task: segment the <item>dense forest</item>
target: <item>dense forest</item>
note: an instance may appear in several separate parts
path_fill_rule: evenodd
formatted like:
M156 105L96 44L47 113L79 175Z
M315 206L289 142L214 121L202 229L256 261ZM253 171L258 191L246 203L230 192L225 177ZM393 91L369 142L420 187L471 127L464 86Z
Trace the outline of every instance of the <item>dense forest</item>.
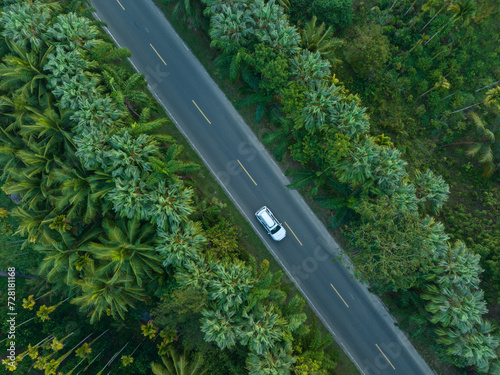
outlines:
M470 373L500 374L498 318L500 299L500 172L500 43L500 8L494 0L388 0L384 1L312 0L239 1L235 0L163 0L174 5L173 12L192 28L205 33L217 55L214 62L222 75L242 88L244 98L238 105L254 108L255 119L267 132L262 139L271 147L277 160L286 162L293 187L308 196L327 220L334 233L347 241L347 254L354 262L356 275L389 301L403 316L401 323L415 339L431 337L438 358Z
M4 1L0 2L0 154L2 190L0 216L0 270L3 277L15 272L15 281L2 277L0 313L7 317L9 288L16 288L15 357L2 357L2 371L15 373L62 374L171 374L180 372L192 374L328 374L336 365L338 353L332 347L332 338L323 334L314 317L304 314L305 299L282 288L283 271L271 271L268 260L257 261L240 247L239 230L224 213L225 205L215 197L203 196L191 176L200 166L181 158L182 146L160 129L171 121L160 115L159 107L147 91L144 77L127 66L128 50L114 46L91 15L88 1ZM4 319L1 328L6 337L12 325ZM1 339L8 351L11 341Z

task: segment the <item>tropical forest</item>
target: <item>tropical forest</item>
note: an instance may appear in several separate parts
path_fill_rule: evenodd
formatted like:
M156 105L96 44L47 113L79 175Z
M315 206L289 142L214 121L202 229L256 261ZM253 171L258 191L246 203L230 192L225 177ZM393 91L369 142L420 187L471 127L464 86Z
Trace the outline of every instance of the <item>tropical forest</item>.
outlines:
M341 375L360 374L345 354L221 188L148 89L146 79L129 63L130 50L116 46L87 0L0 0L0 256L1 374L74 374ZM500 374L500 5L494 0L154 0L280 165L291 183L287 186L298 191L344 249L338 260L383 300L399 326L438 375ZM7 319L12 308L8 298L15 286L15 325ZM15 326L15 355L8 352Z

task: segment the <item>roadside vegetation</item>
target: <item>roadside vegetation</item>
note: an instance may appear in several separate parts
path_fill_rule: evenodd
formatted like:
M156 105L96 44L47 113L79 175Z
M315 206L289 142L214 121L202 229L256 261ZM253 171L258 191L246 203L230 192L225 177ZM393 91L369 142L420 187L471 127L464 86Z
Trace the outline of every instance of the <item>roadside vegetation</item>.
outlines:
M13 266L17 270L16 360L2 357L2 369L13 373L76 374L165 374L183 366L193 374L328 374L336 367L338 358L330 336L323 334L314 317L305 314L305 300L282 283L283 273L260 256L259 262L242 247L252 241L240 237L245 233L235 223L221 199L202 190L195 178L201 166L182 158L183 148L165 129L173 126L147 92L144 77L127 69L124 60L131 52L113 45L91 16L87 1L2 1L0 18L0 155L2 167L0 178L3 192L21 199L16 206L2 193L0 214L1 272ZM1 314L7 314L6 278L1 278ZM4 320L1 330L6 333L10 327Z
M442 370L442 363L455 366L455 373L499 374L499 237L499 183L500 75L498 5L492 0L440 1L287 1L255 2L210 0L175 1L156 0L161 5L171 4L189 29L207 37L211 47L210 52L199 44L191 46L211 72L232 82L240 91L225 87L226 94L247 114L251 110L255 128L286 168L292 182L290 187L300 189L347 248L359 278L369 283L386 301L418 347L433 353L430 364ZM212 64L205 59L216 51Z

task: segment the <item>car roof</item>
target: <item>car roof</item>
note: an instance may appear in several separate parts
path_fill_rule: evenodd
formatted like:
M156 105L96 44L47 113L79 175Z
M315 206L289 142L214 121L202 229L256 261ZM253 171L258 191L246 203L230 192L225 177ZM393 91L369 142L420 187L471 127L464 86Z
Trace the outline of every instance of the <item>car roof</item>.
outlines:
M277 224L276 223L268 213L267 210L261 210L263 211L259 212L259 215L264 221L268 227L272 227Z

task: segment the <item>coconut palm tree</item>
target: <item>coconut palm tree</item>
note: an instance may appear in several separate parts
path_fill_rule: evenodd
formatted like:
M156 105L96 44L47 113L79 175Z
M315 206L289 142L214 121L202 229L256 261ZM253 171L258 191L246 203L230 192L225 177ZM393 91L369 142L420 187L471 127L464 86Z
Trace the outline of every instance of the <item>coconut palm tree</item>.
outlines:
M496 351L499 346L500 341L494 333L493 325L487 321L483 321L471 329L464 332L451 328L441 328L434 330L438 336L437 342L445 346L447 354L451 357L452 361L462 367L469 366L473 366L482 373L488 373L492 365L499 360Z
M205 340L208 342L215 342L220 349L233 348L241 337L242 333L240 323L241 318L239 316L235 311L230 311L226 312L212 305L208 309L202 310L201 329L205 334Z
M203 357L201 353L191 357L190 353L185 350L182 355L178 353L177 349L172 345L168 345L168 356L162 356L162 365L154 362L151 363L151 369L155 375L204 375L208 370L203 368Z
M355 215L355 211L354 209L360 198L361 189L359 188L351 189L348 184L337 183L331 186L333 189L324 195L314 197L314 199L321 207L334 210L332 217L328 226L332 229L336 229L343 223L352 219Z
M333 37L333 30L331 26L325 30L326 27L324 23L318 26L317 24L317 17L314 15L305 25L303 30L301 30L301 47L308 50L313 53L319 52L322 58L327 59L330 63L333 66L341 62L336 56L337 49L344 45L345 41L341 39Z
M105 218L102 223L102 228L103 232L99 237L99 242L92 241L86 248L96 259L100 260L99 266L95 271L96 276L123 277L128 280L133 280L129 285L143 287L143 279L148 281L161 275L163 271L161 259L156 252L154 247L155 231L155 226L151 224L142 222L137 219L120 219L116 221L114 218Z
M255 282L252 276L250 269L240 262L237 262L229 265L224 265L217 263L212 266L213 270L212 277L207 286L208 297L216 303L219 308L226 312L231 311L237 311L246 302L247 297Z
M148 179L147 184L151 185L165 179L171 184L174 184L179 181L179 175L186 175L197 171L201 168L198 164L191 162L186 162L179 160L179 156L183 153L183 146L176 144L171 144L161 159L155 156L150 157L150 161L153 172Z
M322 58L319 52L317 51L313 53L308 50L302 50L302 52L290 59L291 74L292 78L302 82L307 85L311 79L320 81L325 79L331 75L330 70L330 62L327 60Z
M450 5L449 9L453 10L454 14L445 25L440 28L430 39L425 42L425 45L432 41L432 39L452 22L457 22L455 21L460 20L464 23L468 23L469 20L473 15L475 11L475 4L474 0L462 0Z
M243 345L248 345L249 349L256 354L263 355L273 347L278 342L283 338L285 330L287 326L287 322L277 310L277 305L270 303L266 306L258 303L251 312L245 312L244 310L242 315L243 319L241 325L241 333L239 342Z
M277 128L263 135L262 140L267 144L274 144L273 156L274 155L277 161L281 161L294 141L294 125L292 121L282 116L274 115L275 121L277 124Z
M55 20L53 20L47 31L48 36L54 41L58 42L62 42L69 47L70 50L78 48L90 49L96 45L96 40L99 35L99 30L97 26L93 25L91 20L89 18L81 16L75 13L71 12L64 14L59 14Z
M111 274L98 276L96 275L90 275L76 282L76 291L79 296L72 299L71 303L79 306L80 310L88 312L91 324L97 322L105 313L110 315L115 319L119 318L124 319L129 307L133 307L136 302L143 301L146 297L145 290L135 285L135 280L127 279L124 274Z
M449 186L441 176L436 176L431 170L427 169L424 173L418 170L415 171L415 176L414 181L417 191L417 196L420 201L420 205L427 207L430 212L437 213L447 200L449 195Z
M14 54L5 56L2 60L4 62L0 66L0 90L11 93L15 93L25 99L32 97L41 99L43 95L47 93L47 84L48 78L43 70L43 66L48 62L48 58L54 47L50 47L42 50L35 50L31 51L25 46L7 41L9 48Z
M251 13L245 10L240 6L233 6L223 5L220 12L211 17L211 25L209 33L211 40L218 40L228 42L234 42L239 48L249 46L254 36L255 30L255 22L251 15Z
M7 6L2 9L2 14L0 17L0 22L3 30L2 35L8 40L13 41L30 50L35 50L40 51L44 44L42 36L46 31L51 20L55 10L60 10L59 4L55 2L51 3L33 2L18 2Z
M165 180L157 184L156 188L146 195L147 208L145 215L149 220L160 228L173 230L179 226L182 222L186 221L188 217L193 211L192 202L193 190L184 186L178 182L168 186Z
M160 254L163 259L163 265L167 266L171 264L177 267L180 266L188 259L196 260L202 249L202 246L206 241L202 234L201 226L199 222L188 221L183 223L175 230L171 232L169 231L159 230L159 239L156 241L160 244L155 248Z
M102 68L101 74L113 93L113 95L120 105L127 108L132 114L138 118L141 116L137 113L141 113L146 108L155 109L157 105L153 99L145 92L145 89L147 84L143 75L139 73L135 73L131 75L123 68L105 64Z
M290 25L287 19L284 18L268 24L266 28L258 28L256 31L257 40L268 45L276 51L280 51L289 56L297 55L300 51L300 35L295 26Z
M483 177L491 177L497 169L498 160L500 160L500 121L496 121L490 126L486 125L480 117L476 113L472 112L471 117L474 123L478 137L477 141L461 142L461 144L471 144L466 152L468 156L475 157L478 159L479 163L483 164Z
M272 349L260 355L250 352L246 360L246 367L249 371L249 375L273 374L278 375L289 375L293 364L296 359L292 356L291 351L280 346Z
M95 240L101 231L100 225L94 225L88 228L85 228L84 232L77 238L67 232L59 233L52 231L49 236L42 236L41 240L33 247L44 256L38 268L38 274L45 277L48 282L52 284L52 290L61 290L68 291L75 287L78 280L84 275L86 270L93 267L94 259L85 246L91 241Z
M330 186L335 183L335 179L333 175L331 170L332 166L327 166L326 163L320 165L317 169L308 168L292 169L288 170L286 174L292 177L292 181L287 187L291 189L300 189L307 186L313 184L311 191L311 195L317 195L319 192L319 188L324 189Z
M309 91L304 92L306 99L306 103L302 109L302 113L296 122L296 127L299 128L303 127L310 132L314 132L324 127L327 123L330 108L340 101L340 88L334 85L330 85L323 83L319 83L315 81L311 81L309 85Z

